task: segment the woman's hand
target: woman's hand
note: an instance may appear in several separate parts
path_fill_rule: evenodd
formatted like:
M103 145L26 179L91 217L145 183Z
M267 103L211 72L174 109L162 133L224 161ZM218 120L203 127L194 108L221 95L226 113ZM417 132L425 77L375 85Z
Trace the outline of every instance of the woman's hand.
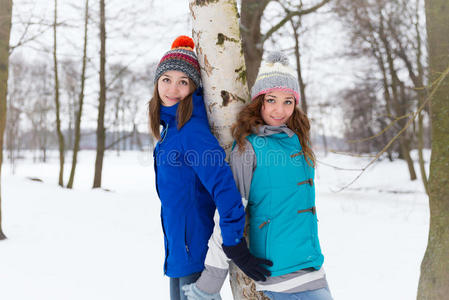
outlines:
M247 246L245 238L242 238L238 244L234 246L228 246L222 245L223 250L228 257L249 277L257 281L265 281L267 277L271 275L270 271L261 266L262 264L266 265L271 266L273 265L272 261L256 257L251 254Z

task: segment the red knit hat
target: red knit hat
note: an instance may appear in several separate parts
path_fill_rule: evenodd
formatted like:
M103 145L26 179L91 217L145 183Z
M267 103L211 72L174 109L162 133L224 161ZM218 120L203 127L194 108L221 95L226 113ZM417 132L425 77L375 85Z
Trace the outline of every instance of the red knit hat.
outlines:
M180 36L176 38L172 44L171 50L166 53L165 54L160 61L156 71L154 80L155 84L162 74L168 71L173 70L180 71L186 74L195 84L198 88L201 84L200 68L196 54L193 50L195 46L194 42L191 37L185 36Z

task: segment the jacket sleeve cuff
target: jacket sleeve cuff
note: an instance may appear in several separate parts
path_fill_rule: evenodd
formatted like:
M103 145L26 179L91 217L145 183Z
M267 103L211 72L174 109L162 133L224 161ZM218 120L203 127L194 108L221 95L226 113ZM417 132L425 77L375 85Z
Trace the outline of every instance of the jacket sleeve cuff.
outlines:
M222 235L223 237L223 245L226 246L234 246L240 243L243 236L237 237L237 235L231 237L227 237Z
M221 269L206 265L206 267L203 271L200 277L196 283L197 288L206 293L210 294L214 294L219 293L223 285L227 275L228 269Z
M222 245L223 250L227 257L231 259L238 257L239 257L244 253L248 251L248 247L247 246L246 241L243 237L239 242L238 244L232 246Z

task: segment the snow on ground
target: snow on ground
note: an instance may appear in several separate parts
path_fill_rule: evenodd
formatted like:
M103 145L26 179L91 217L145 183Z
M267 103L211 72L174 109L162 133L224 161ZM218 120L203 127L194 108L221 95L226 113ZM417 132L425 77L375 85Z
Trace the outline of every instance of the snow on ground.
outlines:
M33 163L30 158L19 162L13 175L7 162L3 167L2 192L3 228L9 239L0 242L0 300L121 300L168 299L168 278L163 276L163 237L159 218L160 206L155 190L151 154L144 152L122 152L119 157L112 151L104 158L103 187L111 191L91 190L95 152L83 151L80 156L74 191L57 187L58 165L57 154L53 152L49 164ZM421 260L426 247L429 221L428 201L420 181L410 182L405 162L385 160L374 165L354 184L342 192L335 192L340 187L351 181L359 172L338 170L322 164L317 171L317 205L321 245L325 256L325 268L332 293L336 300L415 299ZM319 155L319 161L345 168L362 168L370 159L331 154L326 157ZM229 284L222 291L222 299L232 299ZM40 177L44 183L31 181L26 177Z

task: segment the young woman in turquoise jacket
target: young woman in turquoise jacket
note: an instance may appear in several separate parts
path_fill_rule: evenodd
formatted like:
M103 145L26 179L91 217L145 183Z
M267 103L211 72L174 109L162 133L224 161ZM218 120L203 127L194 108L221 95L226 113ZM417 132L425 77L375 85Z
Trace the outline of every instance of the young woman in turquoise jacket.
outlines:
M207 244L214 227L214 215L216 207L220 216L220 228L224 247L230 250L229 256L246 274L255 279L264 280L269 273L260 264L269 262L252 257L242 236L245 219L245 214L240 195L232 176L229 166L225 161L225 153L214 136L210 132L202 95L200 69L197 58L193 51L194 45L192 38L181 36L175 40L170 51L163 56L156 69L154 93L149 105L150 131L158 141L154 150L154 164L157 190L161 203L161 220L164 236L165 252L164 273L170 277L170 296L172 300L186 299L181 290L182 285L196 281L204 267L204 261L208 248Z
M315 157L310 145L310 124L306 115L299 109L298 104L300 99L298 81L293 70L289 67L287 57L280 52L274 52L263 62L251 93L252 101L239 113L236 124L231 129L236 142L229 158L234 177L244 202L249 218L249 248L253 255L272 261L272 265L267 268L272 274L264 281L255 281L255 288L271 299L332 300L324 271L322 267L324 259L319 242L316 216L314 171L316 163ZM219 230L215 230L213 236L209 242L209 251L206 258L206 268L196 283L185 286L184 290L189 300L212 300L221 299L219 293L227 274L228 260L226 256L227 248L221 246Z

